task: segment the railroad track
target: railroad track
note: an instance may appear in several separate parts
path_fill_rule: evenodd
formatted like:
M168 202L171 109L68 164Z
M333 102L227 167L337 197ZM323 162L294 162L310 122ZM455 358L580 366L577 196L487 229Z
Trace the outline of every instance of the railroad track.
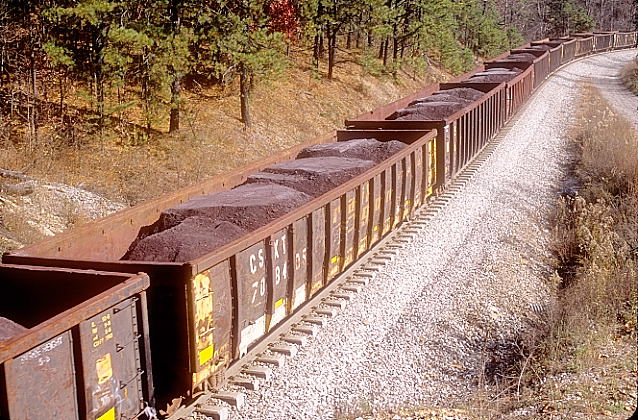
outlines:
M400 224L398 228L389 233L364 255L310 300L301 305L294 313L251 348L245 356L231 364L227 371L229 385L250 390L258 390L262 382L270 379L273 374L271 367L282 367L288 357L295 357L300 348L304 346L310 337L314 337L329 320L335 318L357 294L373 280L381 269L392 262L399 251L409 245L415 236L427 228L432 220L451 200L460 195L464 187L496 151L502 140L524 112L524 106L461 172L454 180L426 203L408 220ZM167 420L178 420L199 414L218 420L226 420L229 416L229 411L224 403L241 409L244 399L242 392L206 390L185 405L178 408Z

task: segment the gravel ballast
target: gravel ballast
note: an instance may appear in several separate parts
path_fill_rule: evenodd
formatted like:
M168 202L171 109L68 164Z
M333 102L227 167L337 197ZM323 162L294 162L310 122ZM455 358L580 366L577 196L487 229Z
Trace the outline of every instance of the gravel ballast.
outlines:
M246 391L246 402L243 407L231 411L231 419L331 419L369 407L380 410L421 405L442 405L468 396L474 388L485 363L498 363L528 326L536 322L550 303L550 293L545 281L552 271L550 253L548 249L550 213L561 188L569 158L563 135L575 109L579 83L593 75L592 81L616 77L618 68L604 64L611 62L618 66L634 57L637 51L620 51L575 62L561 70L541 87L515 120L508 126L497 149L456 197L439 212L409 246L399 251L394 261L380 270L375 279L292 358L256 391Z

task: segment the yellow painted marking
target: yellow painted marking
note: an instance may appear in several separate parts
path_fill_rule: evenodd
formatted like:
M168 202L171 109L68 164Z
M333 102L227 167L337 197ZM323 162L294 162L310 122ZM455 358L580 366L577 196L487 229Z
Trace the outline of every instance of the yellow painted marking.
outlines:
M377 225L376 224L373 228L373 231L378 231L379 230L379 226Z
M280 307L285 303L285 299L283 298L280 299L275 302L275 308L279 308Z
M199 362L200 366L203 365L213 358L214 350L214 345L210 344L212 345L210 345L199 352Z
M339 258L338 256L335 256L331 258L331 263L333 264L337 262Z
M103 384L112 377L113 373L112 368L111 358L111 354L107 353L106 355L100 358L96 362L96 370L99 384Z
M97 420L115 420L116 418L115 408L113 407L105 413L96 419Z
M311 286L311 294L313 294L321 288L322 284L322 280L318 280L318 281L312 283Z

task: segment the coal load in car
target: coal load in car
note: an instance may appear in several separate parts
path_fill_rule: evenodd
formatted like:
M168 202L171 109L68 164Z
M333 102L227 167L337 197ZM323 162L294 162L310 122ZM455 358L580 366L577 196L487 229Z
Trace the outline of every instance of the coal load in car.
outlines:
M511 71L503 72L487 73L480 75L474 76L461 83L469 84L476 83L499 83L508 82L522 72L516 69L512 69Z
M193 260L235 240L249 232L230 222L213 220L209 218L196 216L185 219L176 226L148 236L136 242L127 254L126 259L140 261L179 262L185 262Z
M488 69L482 72L480 72L476 73L473 77L489 76L496 75L507 75L518 74L522 71L521 70L517 68L513 68L515 69Z
M283 185L262 183L249 185L245 184L228 191L218 192L196 197L182 204L163 211L157 222L141 229L136 239L129 248L123 259L132 260L134 255L143 261L147 259L143 253L147 246L153 251L147 257L157 261L161 254L154 256L156 244L163 243L167 239L181 241L187 238L186 242L172 245L170 249L178 251L175 257L179 254L180 258L193 257L200 247L208 252L231 241L243 233L252 231L297 208L312 198L308 195ZM189 221L175 230L168 232L190 218L198 218ZM205 234L215 235L215 237L203 240ZM162 232L167 232L152 239L145 239ZM197 233L193 230L202 230Z
M397 140L383 141L379 141L375 139L353 139L353 140L333 142L320 144L308 147L302 150L297 157L299 159L304 158L331 157L353 158L372 161L379 163L391 157L407 146L405 143Z
M419 106L422 104L437 102L444 102L461 103L465 105L468 105L473 102L473 100L461 98L451 94L444 93L417 99L409 103L408 107Z
M508 56L502 59L498 60L500 62L532 62L538 58L534 55L530 53L517 53Z
M396 111L388 117L388 120L443 120L463 109L466 105L462 103L454 102L430 102L411 107L400 109Z
M475 73L475 75L481 75L487 73L494 73L505 72L509 72L513 69L502 67L493 67L491 68L485 69L485 70L481 72Z
M483 97L486 93L479 90L471 88L450 88L452 89L447 89L439 91L433 93L433 96L448 95L452 95L461 99L465 99L469 100L473 102Z
M6 318L0 316L0 343L8 340L17 335L27 331L27 328L24 327L7 318Z
M552 47L551 46L542 44L543 45L536 45L528 47L526 48L529 49L533 49L543 51L548 51L552 49Z
M375 161L362 159L335 157L334 156L297 159L283 162L266 168L262 171L248 177L247 184L250 185L254 184L273 183L289 187L313 197L317 197L337 187L369 169L375 165Z

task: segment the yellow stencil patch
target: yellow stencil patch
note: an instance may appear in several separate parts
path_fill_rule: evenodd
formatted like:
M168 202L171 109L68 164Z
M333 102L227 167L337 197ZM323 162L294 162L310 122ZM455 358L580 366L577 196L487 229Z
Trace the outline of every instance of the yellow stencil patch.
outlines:
M284 304L285 300L286 299L282 298L278 300L275 303L275 308L279 308L280 307Z
M207 362L212 359L214 352L214 345L211 345L199 352L199 365L203 365Z
M103 384L112 377L113 373L112 371L111 354L107 353L106 355L96 361L96 371L99 384Z
M115 408L112 408L95 420L114 420L116 419L115 412Z

